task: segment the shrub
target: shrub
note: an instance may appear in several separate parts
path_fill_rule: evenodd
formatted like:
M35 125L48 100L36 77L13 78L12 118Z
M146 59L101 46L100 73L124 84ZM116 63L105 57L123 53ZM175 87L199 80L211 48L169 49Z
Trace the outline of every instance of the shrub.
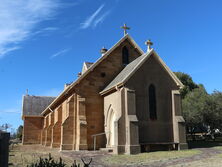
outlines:
M63 161L61 157L60 156L59 161L55 161L51 155L50 153L48 158L42 158L40 157L39 161L35 162L37 163L32 163L31 165L27 165L27 167L63 167L67 166ZM80 167L80 164L77 164L75 160L73 164L71 167Z

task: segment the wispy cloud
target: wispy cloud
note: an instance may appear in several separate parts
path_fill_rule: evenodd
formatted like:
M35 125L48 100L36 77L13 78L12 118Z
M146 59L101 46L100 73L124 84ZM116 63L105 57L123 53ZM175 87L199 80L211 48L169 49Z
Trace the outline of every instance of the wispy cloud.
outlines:
M108 11L106 12L94 21L94 22L93 26L96 27L97 25L98 24L103 22L105 18L111 11Z
M1 0L0 7L0 58L4 57L6 54L12 51L20 48L19 43L29 38L32 34L33 29L34 29L37 24L38 23L45 20L50 19L54 16L56 10L59 6L59 0L21 0L17 1Z
M91 15L82 23L81 22L80 29L85 29L90 27L91 26L96 27L98 23L99 23L103 22L105 18L110 12L111 11L106 12L99 17L99 18L97 17L101 12L105 5L106 4L103 4Z
M17 46L5 47L1 48L1 45L0 47L0 58L7 54L9 52L20 49L22 47Z
M66 48L66 49L61 50L57 52L50 57L50 59L52 59L58 56L64 55L66 53L71 50L70 48Z
M56 27L47 27L45 28L44 28L34 32L34 33L31 34L33 35L46 34L48 34L51 32L53 32L60 29Z
M22 114L20 113L22 112L17 109L7 109L3 110L0 110L0 113L13 113Z

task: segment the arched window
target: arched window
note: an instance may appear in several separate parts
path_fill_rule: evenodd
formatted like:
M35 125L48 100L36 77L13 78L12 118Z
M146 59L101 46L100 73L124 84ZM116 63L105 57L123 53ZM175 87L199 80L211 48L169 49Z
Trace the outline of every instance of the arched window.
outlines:
M150 119L155 120L157 119L156 104L156 98L155 87L152 83L149 87L149 105Z
M128 50L126 46L124 46L122 50L122 61L123 65L125 65L129 64L129 55Z

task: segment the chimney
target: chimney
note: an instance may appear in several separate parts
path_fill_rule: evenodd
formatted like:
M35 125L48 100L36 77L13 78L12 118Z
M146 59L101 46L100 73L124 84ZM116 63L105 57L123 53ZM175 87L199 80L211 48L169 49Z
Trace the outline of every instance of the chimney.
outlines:
M100 51L100 52L102 55L103 56L108 50L108 48L107 50L104 46Z

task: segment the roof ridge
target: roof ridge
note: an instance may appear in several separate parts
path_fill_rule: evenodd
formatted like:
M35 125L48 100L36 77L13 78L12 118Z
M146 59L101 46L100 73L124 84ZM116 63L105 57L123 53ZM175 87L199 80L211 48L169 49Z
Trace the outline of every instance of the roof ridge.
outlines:
M92 70L101 62L117 47L121 44L124 40L129 39L131 43L136 47L141 54L144 54L143 50L139 47L139 46L133 39L129 34L127 34L124 36L108 50L103 56L96 60L96 62L91 65L85 73L84 73L78 78L70 85L65 90L61 92L53 102L40 114L44 115L48 108L50 108L55 102L56 104L56 101L67 93L77 84Z
M108 92L117 86L120 86L126 83L129 79L137 70L140 66L142 66L145 61L153 54L162 66L174 81L177 85L178 86L181 88L183 87L183 85L179 79L176 76L165 63L160 57L154 50L155 49L151 49L149 52L145 53L136 59L129 64L115 77L105 89L100 92L101 96L102 95ZM131 65L135 63L136 60L137 60L138 62L128 71L126 70L129 70L126 68L130 68ZM122 74L127 71L127 72L129 73L126 75L125 75ZM121 78L121 74L122 76L124 78ZM121 79L119 82L118 79ZM141 59L141 60L138 61L139 60L137 59Z
M32 95L26 94L28 95L22 95L25 97L29 97L27 96L32 97L45 97L56 98L58 96L49 96L37 95Z
M138 69L138 67L146 58L150 56L153 51L153 49L149 52L147 52L137 58L126 66L107 86L104 90L101 91L100 94L103 94L109 91L115 87L126 82L133 72L137 69ZM129 74L125 75L125 73L126 72ZM119 82L118 79L121 79Z

